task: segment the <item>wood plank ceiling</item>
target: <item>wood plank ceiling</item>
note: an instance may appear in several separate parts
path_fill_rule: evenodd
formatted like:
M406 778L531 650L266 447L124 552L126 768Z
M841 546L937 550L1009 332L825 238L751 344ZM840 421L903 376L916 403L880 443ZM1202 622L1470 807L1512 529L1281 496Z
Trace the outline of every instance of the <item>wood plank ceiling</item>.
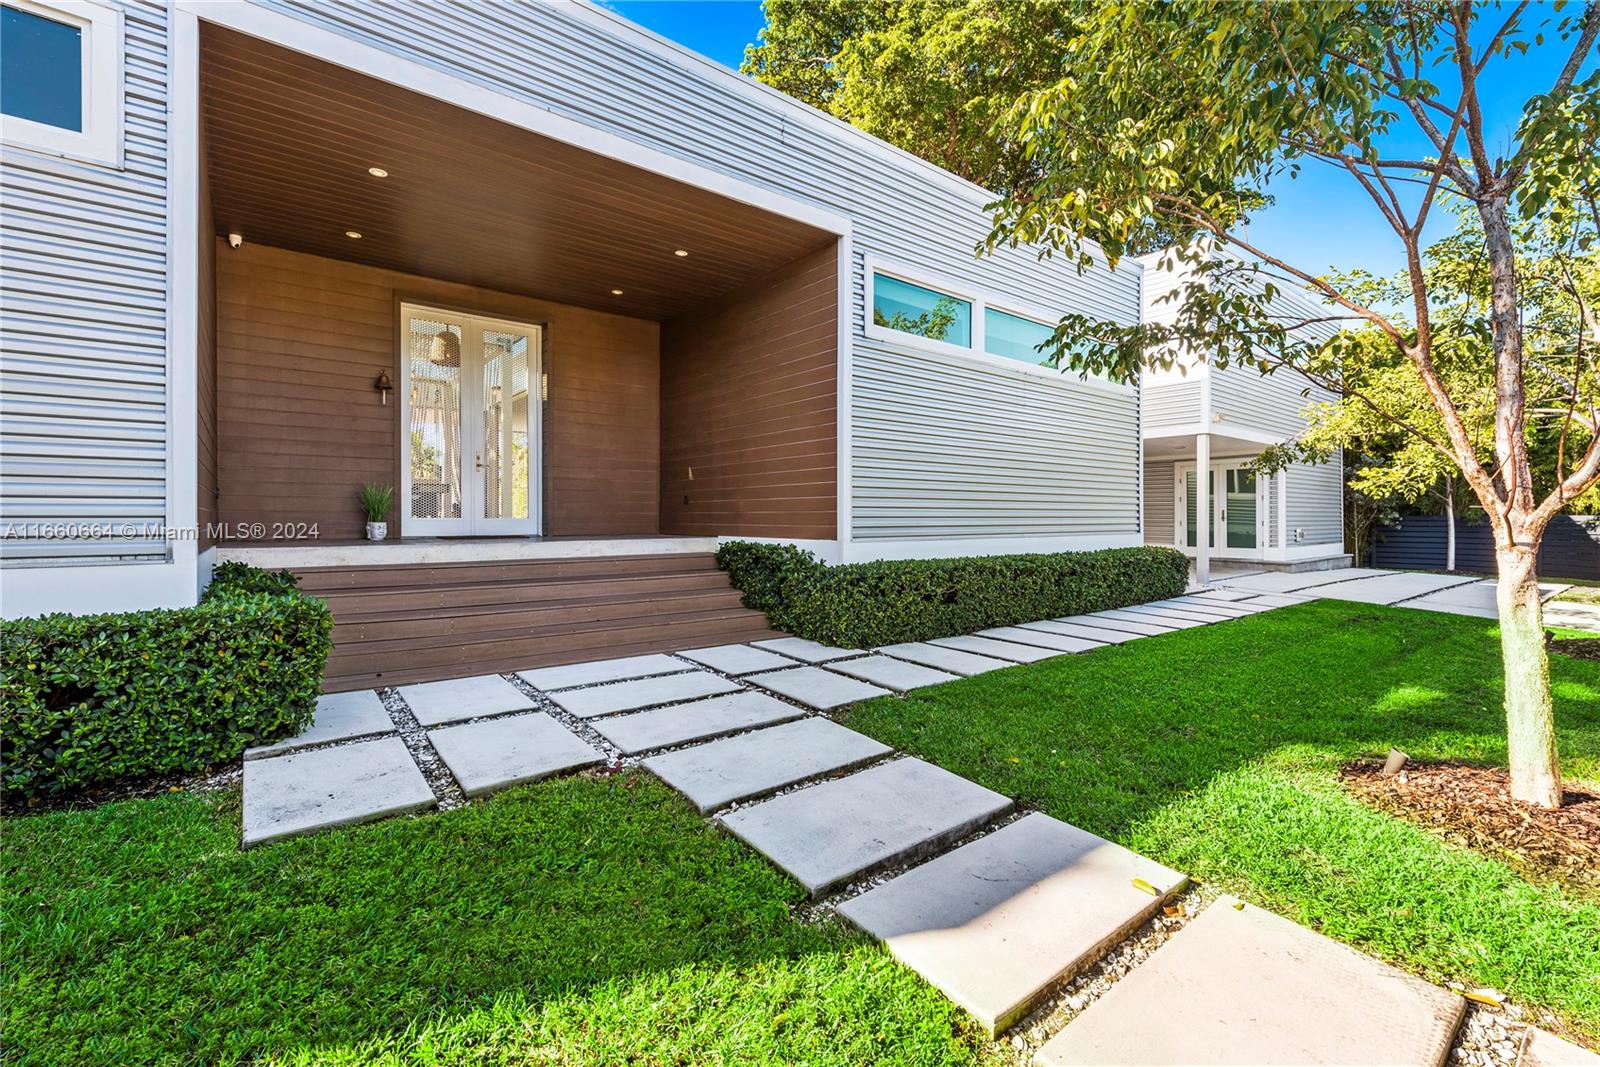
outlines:
M201 92L214 221L218 234L241 233L247 241L660 321L670 320L833 241L827 232L216 26L202 27ZM383 179L368 173L373 166L389 172Z

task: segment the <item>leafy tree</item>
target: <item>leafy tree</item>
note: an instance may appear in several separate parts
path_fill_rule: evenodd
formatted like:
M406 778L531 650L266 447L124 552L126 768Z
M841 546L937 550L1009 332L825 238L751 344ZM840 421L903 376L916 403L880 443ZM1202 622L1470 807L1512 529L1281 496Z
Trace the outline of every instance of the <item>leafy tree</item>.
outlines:
M1572 315L1584 328L1542 354L1529 347L1541 324L1523 311L1531 290L1549 284L1582 295L1572 268L1591 255L1600 208L1600 78L1591 63L1600 28L1600 3L1549 8L1424 2L1256 4L1232 0L1192 0L1179 4L1139 1L1076 8L1076 30L1061 77L1022 98L1001 127L1001 141L1021 146L1031 180L999 203L991 242L1033 242L1084 261L1093 241L1115 262L1154 227L1210 242L1239 255L1218 255L1204 242L1186 240L1172 254L1195 264L1195 281L1180 288L1175 322L1127 327L1069 314L1056 330L1059 349L1070 364L1131 378L1147 365L1171 365L1178 341L1216 363L1295 371L1365 403L1448 458L1483 509L1494 532L1512 794L1525 802L1555 808L1562 796L1536 569L1537 551L1549 521L1600 478L1600 384L1596 380L1592 303ZM1272 181L1308 166L1330 166L1365 195L1405 250L1404 313L1251 241L1242 226ZM1375 383L1343 380L1340 345L1320 346L1273 312L1273 298L1281 286L1301 287L1328 303L1328 318L1370 327L1408 364L1438 417L1435 427L1408 425L1398 397L1368 392ZM1486 71L1548 37L1563 52L1558 74L1527 100L1509 144L1486 128L1479 92ZM1482 302L1447 306L1424 260L1423 226L1446 199L1467 205L1478 227L1456 262L1478 268ZM1474 390L1458 397L1450 367L1468 356L1468 335L1479 338L1492 385L1491 448L1486 450L1470 424ZM1541 495L1535 483L1530 419L1547 416L1556 424L1555 485ZM1527 384L1533 367L1564 385L1561 403L1548 406ZM1403 158L1389 149L1403 125L1431 147L1421 158ZM1557 250L1558 275L1546 279L1528 268L1530 248Z
M1075 6L1036 0L955 0L764 0L767 22L758 44L748 47L742 71L803 101L990 189L1011 188L1027 178L1027 157L1017 143L994 135L995 125L1020 95L1058 77L1076 21Z

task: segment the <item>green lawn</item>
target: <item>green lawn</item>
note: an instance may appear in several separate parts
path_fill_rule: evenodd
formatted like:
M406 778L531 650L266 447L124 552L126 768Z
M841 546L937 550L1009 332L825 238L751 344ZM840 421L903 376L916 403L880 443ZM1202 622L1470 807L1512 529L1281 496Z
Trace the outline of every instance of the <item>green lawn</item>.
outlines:
M0 1043L14 1064L278 1062L437 1064L618 1063L952 1064L1005 1061L941 996L842 927L801 925L790 916L801 890L648 777L569 778L511 791L463 810L339 831L239 853L237 794L128 801L86 811L19 817L0 823ZM1488 622L1430 613L1323 602L952 683L915 697L867 703L846 716L851 725L1435 979L1493 986L1550 1010L1591 1041L1600 1038L1600 901L1567 895L1347 799L1333 778L1341 760L1398 746L1418 757L1503 761L1496 643ZM1552 664L1568 775L1600 782L1600 664L1557 657Z
M237 795L210 799L180 796L6 820L0 890L1 1043L10 1064L224 1063L247 1059L326 1063L656 1063L961 1064L992 1056L957 1010L875 947L835 926L803 926L790 917L800 889L646 776L549 781L459 811L356 828L239 853Z
M903 699L879 699L846 715L848 725L1434 979L1493 986L1524 1002L1551 1009L1591 1041L1600 1039L1600 902L1527 881L1499 862L1460 849L1348 798L1334 778L1342 760L1399 747L1416 758L1505 763L1497 645L1491 622L1428 612L1325 601L982 676ZM1600 664L1556 656L1551 659L1563 762L1570 778L1600 782Z

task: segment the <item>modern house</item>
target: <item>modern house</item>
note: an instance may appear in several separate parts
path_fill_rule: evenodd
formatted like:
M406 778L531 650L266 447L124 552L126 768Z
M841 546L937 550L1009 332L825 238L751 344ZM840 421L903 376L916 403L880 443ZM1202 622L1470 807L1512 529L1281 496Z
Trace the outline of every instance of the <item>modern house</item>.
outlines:
M1318 569L1349 565L1344 547L1342 455L1316 465L1296 464L1275 475L1258 474L1250 465L1266 446L1295 439L1307 428L1306 411L1312 404L1334 400L1335 394L1288 370L1265 375L1250 367L1213 367L1189 351L1179 351L1173 368L1143 375L1143 528L1146 543L1174 546L1194 558L1203 580L1213 559L1258 566ZM1143 257L1143 321L1172 323L1177 315L1181 290L1195 275L1185 260L1156 253ZM1280 290L1271 305L1282 323L1315 340L1325 340L1339 331L1329 310L1294 291ZM1197 516L1210 516L1202 527Z
M719 537L792 540L836 561L1132 546L1174 534L1173 517L1141 483L1150 472L1170 488L1180 455L1142 414L1139 389L1040 368L1034 348L1068 310L1132 322L1141 315L1141 265L1076 267L1025 248L973 255L989 226L987 191L588 4L440 5L284 0L4 0L3 186L3 606L6 616L191 605L219 560L292 567L336 606L334 687L608 655L690 640L744 639L761 626L706 562ZM1262 552L1337 541L1337 489L1313 516L1290 478L1288 504L1257 536ZM355 496L369 482L395 487L387 541L366 543ZM1158 423L1193 440L1203 415ZM1225 434L1242 451L1260 437Z

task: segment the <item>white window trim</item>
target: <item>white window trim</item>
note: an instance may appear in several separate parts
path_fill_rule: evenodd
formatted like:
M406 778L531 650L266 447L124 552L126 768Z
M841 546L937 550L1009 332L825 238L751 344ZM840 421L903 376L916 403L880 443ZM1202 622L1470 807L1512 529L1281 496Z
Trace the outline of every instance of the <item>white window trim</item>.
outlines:
M6 6L52 21L74 25L81 30L83 53L83 130L73 131L9 115L0 116L3 139L7 145L121 168L123 160L123 12L97 0L4 0Z
M1030 363L990 353L985 350L985 312L989 308L1051 327L1060 318L1005 297L996 297L967 284L926 272L907 269L867 255L864 266L865 278L864 330L867 337L878 341L951 356L1056 382L1064 382L1124 396L1135 395L1136 386L1089 377L1080 377L1078 373ZM875 279L878 273L970 303L972 320L970 347L928 338L876 324L873 320L875 301Z

